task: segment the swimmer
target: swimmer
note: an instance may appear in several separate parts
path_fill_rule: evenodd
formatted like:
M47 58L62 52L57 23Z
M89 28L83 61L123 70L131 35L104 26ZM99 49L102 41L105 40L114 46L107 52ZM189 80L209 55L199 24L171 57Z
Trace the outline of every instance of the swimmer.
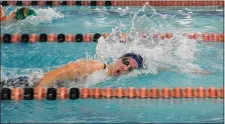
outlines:
M12 12L7 16L6 16L4 8L3 9L2 5L0 5L1 17L0 21L2 22L5 21L20 20L22 20L29 16L34 15L32 16L36 16L37 15L35 11L32 9L24 7L17 9Z
M134 70L135 69L141 69L143 66L143 59L140 55L133 53L128 53L122 56L112 64L110 65L99 61L93 60L82 60L71 63L68 64L51 71L47 72L41 80L38 86L45 87L50 87L56 82L71 81L76 80L81 78L85 79L89 75L97 71L104 70L104 69L108 70L106 72L108 76L111 76L118 77L119 75L126 74Z
M70 63L67 64L56 69L50 71L46 73L37 85L38 86L47 88L49 87L53 87L53 85L59 82L74 81L86 79L87 77L95 72L103 70L107 70L105 72L108 76L117 77L121 75L127 74L131 72L136 69L142 69L143 67L143 60L142 56L139 55L134 53L127 53L122 56L113 63L111 64L106 64L100 61L94 60L81 60ZM28 86L28 77L24 76L26 77L22 77L6 80L8 81L1 81L1 85L5 85L10 86L11 84L14 86L20 86L18 85L24 86ZM207 75L205 74L210 74L210 72L205 70L195 69L193 69L192 73L202 74Z

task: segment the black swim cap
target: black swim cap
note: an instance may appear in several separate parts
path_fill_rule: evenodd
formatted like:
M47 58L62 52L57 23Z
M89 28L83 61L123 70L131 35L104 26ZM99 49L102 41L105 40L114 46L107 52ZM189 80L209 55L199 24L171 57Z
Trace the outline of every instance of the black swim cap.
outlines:
M126 53L128 54L125 54L119 58L126 57L130 57L134 59L135 59L138 64L138 69L142 68L143 66L143 60L142 56L138 55L140 54L130 53Z

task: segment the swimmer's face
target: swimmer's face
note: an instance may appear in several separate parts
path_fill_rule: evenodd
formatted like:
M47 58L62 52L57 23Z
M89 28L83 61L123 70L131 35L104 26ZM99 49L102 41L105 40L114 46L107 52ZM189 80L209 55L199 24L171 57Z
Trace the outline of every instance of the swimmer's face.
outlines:
M112 73L113 76L118 76L122 74L126 74L132 71L133 71L133 70L138 68L138 64L137 64L136 60L130 57L125 57L118 59L113 66Z

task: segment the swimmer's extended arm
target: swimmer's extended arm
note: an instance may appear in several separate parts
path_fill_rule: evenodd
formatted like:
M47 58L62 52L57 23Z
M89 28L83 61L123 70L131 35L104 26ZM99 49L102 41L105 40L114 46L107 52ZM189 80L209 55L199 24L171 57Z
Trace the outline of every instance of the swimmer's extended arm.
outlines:
M10 13L7 20L15 20L16 19L16 15L17 9L14 10L14 11Z
M5 14L5 11L3 7L2 6L1 4L0 6L1 18L0 19L1 21L5 21L7 18Z
M75 80L77 78L84 78L88 75L94 72L95 71L102 69L104 65L101 63L97 61L91 60L87 61L81 61L73 63L70 63L59 68L51 71L47 72L41 80L38 86L45 87L50 87L55 83L58 81L68 81Z
M0 21L1 20L2 21L15 20L16 16L16 13L17 9L16 9L12 12L10 13L8 17L6 16L4 8L3 9L2 5L0 5L1 17Z

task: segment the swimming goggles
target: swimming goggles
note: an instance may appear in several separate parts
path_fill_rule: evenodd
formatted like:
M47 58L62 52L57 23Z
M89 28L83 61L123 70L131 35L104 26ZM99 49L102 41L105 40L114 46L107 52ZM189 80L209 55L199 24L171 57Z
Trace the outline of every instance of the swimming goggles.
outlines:
M124 57L122 59L122 63L128 67L130 68L128 69L129 71L130 72L134 70L136 68L131 67L130 64L130 58Z

